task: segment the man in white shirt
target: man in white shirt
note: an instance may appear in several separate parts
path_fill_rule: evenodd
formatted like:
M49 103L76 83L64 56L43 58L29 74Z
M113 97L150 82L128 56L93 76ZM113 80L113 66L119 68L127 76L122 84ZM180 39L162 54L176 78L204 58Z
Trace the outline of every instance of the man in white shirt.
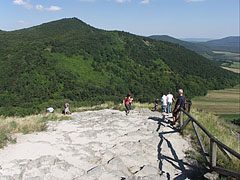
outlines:
M47 108L47 111L50 113L54 113L54 109L52 107L48 107L50 108Z
M167 95L167 112L168 114L171 113L171 106L174 100L175 100L173 96L170 91L169 91Z
M162 105L162 112L166 112L167 102L167 96L165 95L163 95L161 99Z

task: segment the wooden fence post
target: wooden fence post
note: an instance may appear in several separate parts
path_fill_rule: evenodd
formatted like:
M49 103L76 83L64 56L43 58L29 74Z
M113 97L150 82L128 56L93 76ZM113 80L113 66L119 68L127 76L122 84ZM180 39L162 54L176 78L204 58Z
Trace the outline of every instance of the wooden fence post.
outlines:
M211 139L210 140L210 159L211 167L215 167L216 166L217 158L217 146L216 142Z

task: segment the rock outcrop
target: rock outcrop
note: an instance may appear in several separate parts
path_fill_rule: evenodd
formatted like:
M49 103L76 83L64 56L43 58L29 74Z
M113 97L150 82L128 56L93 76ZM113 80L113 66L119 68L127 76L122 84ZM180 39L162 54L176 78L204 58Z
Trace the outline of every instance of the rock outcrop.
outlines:
M71 114L74 120L49 122L47 132L43 132L25 135L17 134L18 143L14 144L10 144L0 151L0 180L75 180L148 180L171 179L177 178L182 179L188 178L191 171L190 166L185 158L185 151L190 149L189 143L185 140L173 129L168 124L168 117L164 116L160 113L151 111L146 109L138 109L134 110L127 116L121 111L105 109L107 110L91 111Z

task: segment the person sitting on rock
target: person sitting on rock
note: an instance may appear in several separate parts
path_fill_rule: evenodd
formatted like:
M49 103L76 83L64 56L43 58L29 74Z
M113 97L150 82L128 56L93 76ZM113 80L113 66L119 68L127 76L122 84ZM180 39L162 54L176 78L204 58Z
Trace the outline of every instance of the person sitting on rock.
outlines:
M54 107L53 109L50 105L47 109L48 112L50 113L54 113Z
M70 110L69 109L69 104L67 103L65 103L65 109L64 114L66 115L67 114L71 114Z

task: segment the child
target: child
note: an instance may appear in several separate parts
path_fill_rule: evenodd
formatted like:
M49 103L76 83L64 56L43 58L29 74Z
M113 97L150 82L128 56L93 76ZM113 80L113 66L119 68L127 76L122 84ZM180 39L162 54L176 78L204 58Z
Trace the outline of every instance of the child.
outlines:
M65 103L65 109L64 114L66 115L67 114L71 114L70 110L69 109L69 104L67 103Z
M159 103L159 99L156 99L155 102L154 106L154 110L157 111L158 103Z

